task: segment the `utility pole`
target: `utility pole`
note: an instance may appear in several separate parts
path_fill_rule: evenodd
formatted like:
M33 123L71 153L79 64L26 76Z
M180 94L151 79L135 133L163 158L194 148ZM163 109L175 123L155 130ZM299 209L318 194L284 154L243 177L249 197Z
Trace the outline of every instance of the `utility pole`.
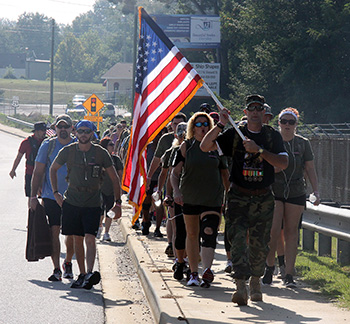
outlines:
M54 73L54 33L55 21L56 20L52 19L52 28L51 47L51 57L50 68L51 66L50 75L50 100L49 113L52 117L53 113L53 91Z

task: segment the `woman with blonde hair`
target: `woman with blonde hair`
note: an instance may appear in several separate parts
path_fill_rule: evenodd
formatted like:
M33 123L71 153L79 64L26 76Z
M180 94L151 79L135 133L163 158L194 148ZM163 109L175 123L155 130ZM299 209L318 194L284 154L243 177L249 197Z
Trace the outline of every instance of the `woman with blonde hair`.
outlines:
M274 270L275 253L283 222L283 228L285 244L285 275L284 282L287 287L292 288L296 287L293 277L294 272L294 268L297 252L299 222L303 211L306 205L306 181L304 175L306 175L311 184L314 194L317 198L314 204L318 205L320 202L317 177L314 164L314 157L310 143L306 138L296 134L296 130L299 118L299 113L297 109L293 108L286 108L280 112L278 121L285 148L288 153L289 159L288 167L284 170L275 169L275 181L272 187L275 198L275 207L271 232L271 236L269 245L270 251L267 257L265 273L262 282L265 284L271 284Z
M182 207L186 230L187 234L186 239L186 251L189 261L191 274L187 286L199 286L208 288L214 279L214 275L211 269L215 251L218 228L221 218L221 210L224 193L224 188L221 176L221 170L226 169L227 165L218 154L217 151L203 152L200 148L200 142L208 131L214 127L213 120L206 112L196 112L188 122L186 139L181 145L174 162L174 167L171 176L171 181L174 192L174 201ZM198 274L199 252L199 238L201 238L201 257L203 269L202 280L200 283Z

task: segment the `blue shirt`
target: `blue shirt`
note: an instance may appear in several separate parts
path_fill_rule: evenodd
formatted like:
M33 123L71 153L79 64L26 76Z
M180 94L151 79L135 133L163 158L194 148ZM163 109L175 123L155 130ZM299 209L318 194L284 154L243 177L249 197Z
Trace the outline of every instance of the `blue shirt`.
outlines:
M55 200L52 189L50 179L49 170L52 163L58 154L58 153L64 146L68 145L73 142L73 138L68 144L62 145L56 137L54 148L52 152L48 158L47 156L49 147L49 143L50 139L45 140L40 147L35 161L41 163L46 164L45 171L45 177L42 188L42 192L41 196L44 198L48 198L54 200ZM68 184L66 181L67 169L66 165L63 165L58 171L57 175L58 179L58 190L62 195L67 190Z

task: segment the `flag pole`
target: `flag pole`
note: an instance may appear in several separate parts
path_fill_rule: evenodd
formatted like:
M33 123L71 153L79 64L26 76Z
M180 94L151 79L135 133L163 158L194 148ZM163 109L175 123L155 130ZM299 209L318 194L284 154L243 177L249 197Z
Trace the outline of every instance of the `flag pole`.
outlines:
M203 87L204 87L215 102L217 105L220 111L222 111L224 108L220 101L218 99L212 91L204 81L203 83ZM234 121L230 115L228 115L229 120L232 125L235 129L236 131L242 139L243 140L247 139L245 137Z

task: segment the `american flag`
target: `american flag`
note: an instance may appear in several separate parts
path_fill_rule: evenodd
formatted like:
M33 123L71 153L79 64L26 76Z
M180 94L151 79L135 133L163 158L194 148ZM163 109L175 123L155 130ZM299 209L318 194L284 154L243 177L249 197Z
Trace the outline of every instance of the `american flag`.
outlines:
M140 6L139 11L140 31L138 49L138 55L136 63L135 88L133 119L130 141L123 176L122 185L123 189L129 192L129 203L135 207L135 214L133 218L133 223L138 219L143 201L146 195L146 177L147 173L146 154L146 147L160 131L191 99L204 82L185 58L148 14Z
M56 134L55 130L51 129L49 125L48 126L48 127L46 131L46 135L49 137L55 136Z

